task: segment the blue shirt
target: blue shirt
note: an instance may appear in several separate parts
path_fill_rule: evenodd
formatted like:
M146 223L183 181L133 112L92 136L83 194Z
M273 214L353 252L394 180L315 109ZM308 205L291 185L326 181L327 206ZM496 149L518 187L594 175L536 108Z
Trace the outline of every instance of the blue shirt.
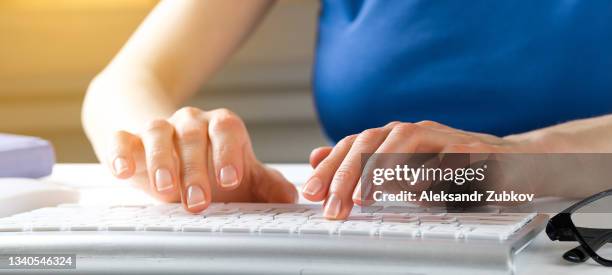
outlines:
M522 132L571 120L606 114L612 112L612 0L548 0L528 1L506 0L474 0L466 1L444 0L360 0L322 0L313 82L315 100L320 119L328 136L335 141L368 128L378 127L395 120L410 122L433 120L461 129L503 135Z

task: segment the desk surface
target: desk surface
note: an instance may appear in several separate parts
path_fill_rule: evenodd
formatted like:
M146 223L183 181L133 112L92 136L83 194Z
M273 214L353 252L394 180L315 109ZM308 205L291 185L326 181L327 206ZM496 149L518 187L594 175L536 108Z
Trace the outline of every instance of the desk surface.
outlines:
M55 166L53 174L45 180L76 188L81 192L81 204L88 204L158 203L142 192L131 187L127 182L115 179L99 165L93 164L59 164ZM591 260L585 263L576 265L565 262L561 257L564 252L576 246L576 243L552 243L542 231L529 246L516 257L515 261L517 274L609 274L612 270L598 265ZM310 174L311 170L308 165L296 164L273 164L272 166L280 170L289 180L297 185L303 184ZM310 203L301 198L299 203Z

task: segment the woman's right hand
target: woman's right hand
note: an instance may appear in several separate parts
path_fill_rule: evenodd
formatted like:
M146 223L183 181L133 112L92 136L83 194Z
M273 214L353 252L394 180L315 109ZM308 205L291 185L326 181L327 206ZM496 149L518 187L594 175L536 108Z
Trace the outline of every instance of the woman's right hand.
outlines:
M242 120L229 110L221 109L206 111L191 107L186 107L177 111L170 118L150 121L138 134L125 131L116 132L107 149L108 155L105 161L108 167L117 178L130 180L153 196L163 201L170 202L182 201L185 209L194 213L204 211L212 201L229 202L270 202L293 203L297 198L297 192L293 184L289 183L279 172L264 165L256 159L247 130Z

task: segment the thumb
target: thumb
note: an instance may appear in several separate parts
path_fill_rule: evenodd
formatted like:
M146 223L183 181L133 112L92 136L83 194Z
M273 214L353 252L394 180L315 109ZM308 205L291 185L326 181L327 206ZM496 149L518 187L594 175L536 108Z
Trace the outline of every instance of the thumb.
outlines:
M275 169L262 165L256 180L256 184L253 185L254 189L254 194L259 201L270 203L295 203L298 197L298 193L294 184L290 183L280 172Z

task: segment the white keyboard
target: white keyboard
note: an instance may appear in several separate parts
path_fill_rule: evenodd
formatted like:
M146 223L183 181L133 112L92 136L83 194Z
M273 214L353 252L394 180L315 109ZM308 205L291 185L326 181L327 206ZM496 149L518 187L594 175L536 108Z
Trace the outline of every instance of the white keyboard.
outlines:
M531 221L537 215L533 213L387 213L378 214L361 213L356 208L347 220L341 221L326 220L322 215L321 206L315 205L263 204L232 203L228 204L214 204L202 214L189 214L178 204L119 206L94 206L62 205L58 207L44 208L0 219L0 232L42 232L63 231L86 232L106 231L209 232L224 234L245 233L251 235L281 234L296 235L362 236L372 238L445 239L468 240L472 239L504 241Z

